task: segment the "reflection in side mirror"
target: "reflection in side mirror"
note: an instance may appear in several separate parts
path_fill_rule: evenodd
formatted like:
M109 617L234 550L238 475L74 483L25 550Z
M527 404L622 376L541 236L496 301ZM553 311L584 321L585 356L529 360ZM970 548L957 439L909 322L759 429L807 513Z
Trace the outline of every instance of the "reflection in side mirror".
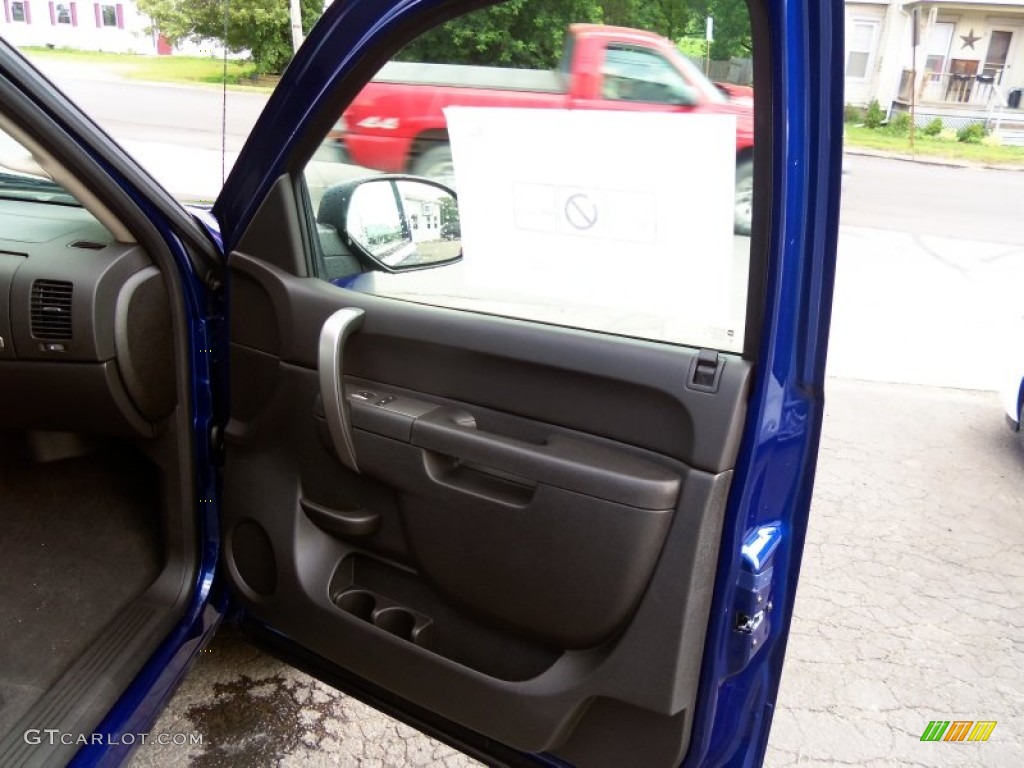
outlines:
M405 177L378 177L359 182L351 192L345 218L345 234L349 243L386 270L394 272L438 266L458 260L461 256L461 229L457 201L453 191L436 182Z

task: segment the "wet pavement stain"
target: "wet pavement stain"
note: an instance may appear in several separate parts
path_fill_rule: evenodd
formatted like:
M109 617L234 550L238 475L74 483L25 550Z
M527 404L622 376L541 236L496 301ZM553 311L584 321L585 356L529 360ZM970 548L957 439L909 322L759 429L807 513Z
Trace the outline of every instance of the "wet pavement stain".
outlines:
M424 768L464 768L480 765L466 755L384 715L254 648L231 627L222 627L198 660L165 712L151 730L152 738L132 756L131 768L231 768L349 766L356 768L390 768L394 766L416 766ZM180 746L156 743L156 733L183 733L201 735L202 745Z
M235 682L214 684L211 703L190 707L185 716L213 738L205 751L193 759L191 764L197 768L247 768L251 766L276 764L287 754L304 742L306 747L317 747L325 734L320 717L311 724L306 716L303 730L296 728L304 709L294 688L280 674L267 679L254 679L244 676Z

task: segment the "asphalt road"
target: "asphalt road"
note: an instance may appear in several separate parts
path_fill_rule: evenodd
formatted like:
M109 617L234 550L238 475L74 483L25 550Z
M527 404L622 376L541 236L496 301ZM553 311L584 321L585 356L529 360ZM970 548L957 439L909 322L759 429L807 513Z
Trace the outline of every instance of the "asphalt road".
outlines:
M267 101L267 93L230 90L225 94L215 85L200 87L125 80L100 66L40 57L33 60L36 66L114 138L159 143L170 143L205 149L220 150L223 125L229 151L239 151Z
M43 56L34 60L35 65L130 153L165 188L180 199L192 201L214 201L268 98L267 93L231 90L225 93L217 86L203 87L124 80L106 66L57 60Z
M942 166L921 162L908 162L868 156L846 155L843 186L841 224L890 231L925 233L930 236L1024 246L1024 172Z
M839 377L978 389L999 389L1007 382L1007 371L1024 369L1024 349L1019 348L1024 268L1024 172L949 167L851 155L846 156L839 247L829 355L829 374Z

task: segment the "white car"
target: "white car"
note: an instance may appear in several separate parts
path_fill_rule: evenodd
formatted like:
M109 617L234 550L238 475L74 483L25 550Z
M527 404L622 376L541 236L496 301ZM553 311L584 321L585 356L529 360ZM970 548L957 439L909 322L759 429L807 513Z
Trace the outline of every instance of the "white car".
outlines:
M1017 376L1006 382L1000 392L1001 401L1004 408L1009 426L1014 431L1019 432L1022 415L1022 400L1024 400L1024 379L1021 375Z
M1010 428L1019 433L1024 409L1024 314L1010 324L1006 339L1001 345L1008 353L1004 359L1006 364L1002 371L1000 387L1000 397Z

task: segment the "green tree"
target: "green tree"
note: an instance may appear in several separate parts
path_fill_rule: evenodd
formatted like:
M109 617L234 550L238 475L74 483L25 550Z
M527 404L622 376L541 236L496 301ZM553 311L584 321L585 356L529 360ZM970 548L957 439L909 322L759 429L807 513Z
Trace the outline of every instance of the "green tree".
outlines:
M566 28L573 22L596 22L651 31L676 41L699 25L702 37L707 0L506 0L498 5L460 17L422 35L404 49L397 57L401 60L534 68L556 67L560 57ZM743 0L715 0L725 8L732 4L747 12ZM728 35L728 22L724 31Z
M440 214L440 220L442 227L442 234L447 235L452 239L461 238L461 224L458 205L455 199L448 196L440 198L439 204Z
M545 69L556 67L560 58L567 26L574 22L597 22L602 20L602 8L597 0L507 0L500 4L456 18L419 36L395 57L399 60Z
M395 57L400 60L548 69L558 65L568 24L576 22L598 22L653 31L677 42L685 37L703 39L705 19L710 14L715 20L714 60L749 56L751 39L748 10L744 0L506 0L497 5L461 16L420 35ZM138 0L139 9L153 18L153 26L173 44L183 40L208 38L224 42L234 52L249 50L259 72L281 72L291 56L287 0ZM321 14L322 0L301 0L304 29L308 30Z
M714 60L726 60L732 57L750 58L752 50L752 42L749 13L746 3L742 0L712 0L702 9L697 11L697 16L694 20L693 34L699 34L703 37L705 26L705 19L708 15L714 19L713 38L710 57Z
M663 0L659 2L651 2L643 0L606 0L601 3L603 22L610 25L657 31L664 35L671 25L666 15L668 4Z
M199 41L209 39L221 42L232 52L248 51L259 73L280 73L292 56L288 1L284 0L230 0L226 2L215 0L138 0L138 9L152 19L151 29L160 33L173 45L185 40ZM304 31L308 31L322 14L323 0L301 0L301 12Z

